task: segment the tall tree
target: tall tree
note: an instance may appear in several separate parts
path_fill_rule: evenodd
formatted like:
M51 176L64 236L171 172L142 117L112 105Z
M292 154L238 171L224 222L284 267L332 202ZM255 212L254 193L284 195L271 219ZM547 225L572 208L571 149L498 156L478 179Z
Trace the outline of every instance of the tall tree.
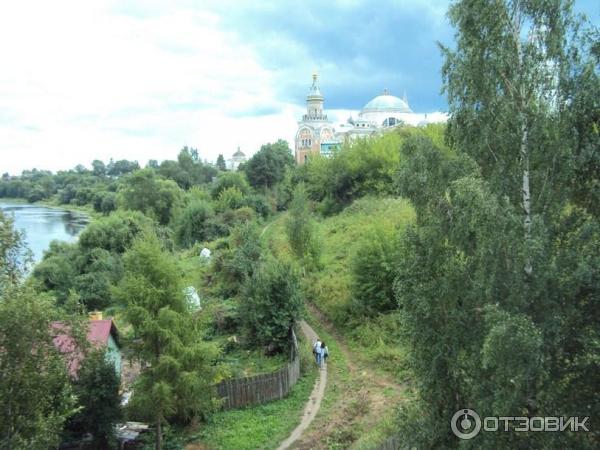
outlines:
M272 187L283 180L286 167L294 165L294 159L292 155L287 142L281 139L274 143L262 145L260 150L244 165L244 170L251 185L256 188L261 188L265 190Z
M295 321L299 319L303 306L303 300L299 275L290 264L274 260L263 262L254 272L251 278L247 278L243 290L242 319L250 334L253 342L263 346L270 352L285 351L289 348L289 332Z
M0 299L0 405L0 448L18 450L35 449L44 450L58 446L64 423L76 410L76 400L73 395L65 361L53 343L53 329L50 322L58 315L50 299L39 295L29 288L18 288L12 287Z
M443 74L450 109L449 137L451 142L474 158L494 190L522 209L524 237L529 247L533 247L533 222L536 216L561 208L565 199L564 181L571 167L568 148L573 138L569 117L570 101L575 87L572 82L579 65L575 19L571 16L571 1L517 0L511 1L499 0L489 3L483 3L477 0L463 0L453 4L449 12L450 22L457 28L455 50L443 47L445 59ZM532 272L532 254L523 268L529 276Z
M295 189L293 198L290 204L288 217L286 223L286 232L290 246L295 257L304 268L314 268L318 266L320 253L314 221L311 214L309 201L303 183L300 183Z
M180 205L182 198L182 191L172 180L165 180L155 174L152 169L146 168L135 172L124 179L119 189L120 203L126 209L137 210L156 219L161 225L165 225L169 223L173 217L175 211Z
M216 165L219 170L223 171L227 170L226 163L224 158L222 154L219 154L216 163Z
M155 448L159 450L162 446L162 424L173 418L186 421L206 415L214 407L212 387L216 368L214 362L219 353L216 346L202 340L202 328L189 309L182 290L180 269L174 257L162 249L160 241L154 234L150 233L137 240L124 257L126 273L117 290L117 295L127 306L125 314L141 342L137 353L145 368L137 379L131 406L142 418L152 420L156 426L156 439Z
M401 193L414 201L418 223L403 233L398 275L395 285L422 403L420 410L407 421L413 431L417 420L419 431L407 436L408 446L453 448L462 445L447 426L454 412L469 405L482 416L550 416L558 414L595 417L600 409L598 398L588 387L600 383L597 353L600 287L600 264L597 254L600 243L600 225L593 209L586 209L593 194L588 188L573 189L572 176L581 168L581 149L594 141L594 121L581 112L590 112L598 76L590 67L588 43L579 39L569 2L536 0L483 2L476 0L463 0L452 4L449 16L458 33L455 50L443 49L446 59L443 71L451 115L448 131L450 150L426 143L416 143L417 152L405 147L400 176ZM480 448L594 448L594 436L590 433L521 433L515 432L482 433L465 445ZM587 83L577 83L586 72Z
M100 450L114 448L115 440L115 426L121 417L120 403L121 399L119 394L120 380L114 368L114 364L106 359L105 349L92 349L86 356L78 372L77 378L73 384L75 394L81 409L70 419L67 425L67 429L83 434L91 433L93 437L93 443L92 448Z

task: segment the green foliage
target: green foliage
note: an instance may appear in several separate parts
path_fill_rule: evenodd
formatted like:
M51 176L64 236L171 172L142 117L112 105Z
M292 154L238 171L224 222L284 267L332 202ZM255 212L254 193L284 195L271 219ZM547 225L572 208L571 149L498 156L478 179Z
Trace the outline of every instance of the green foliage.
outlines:
M40 263L36 265L33 272L33 276L39 283L40 290L50 291L54 293L59 304L63 304L69 296L70 292L74 287L74 281L77 274L77 270L75 266L75 258L78 252L76 245L62 244L58 242L52 242L50 246L50 250L45 253L44 258Z
M200 161L197 149L190 148L186 146L179 153L176 161L164 160L158 169L158 173L165 178L175 181L182 189L189 189L193 186L209 183L218 172L216 168L208 164L204 164Z
M286 141L279 140L275 143L271 143L262 145L260 150L254 154L252 158L244 165L243 169L251 185L256 189L260 188L265 191L283 180L286 168L294 165L294 159Z
M123 270L120 254L128 248L137 235L146 227L150 227L151 221L139 212L118 212L91 222L82 233L77 243L73 244L52 242L43 259L34 269L33 277L39 290L53 292L59 305L64 303L72 291L76 291L82 302L88 310L101 309L112 305L114 301L111 288L122 276Z
M112 161L112 157L106 168L106 174L113 177L119 177L126 174L139 170L140 167L137 161L132 161L124 160Z
M357 313L353 291L354 279L352 267L352 260L364 238L375 233L375 229L380 227L386 230L401 230L406 224L414 221L414 211L408 201L401 199L366 197L354 202L340 214L317 223L320 238L321 256L320 260L322 269L308 274L309 278L306 283L307 295L326 315L336 326L343 329L353 327L352 317ZM287 241L284 230L281 230L279 239Z
M219 154L217 159L216 164L217 168L222 171L226 171L227 169L226 165L225 160L222 154Z
M255 223L248 222L240 225L233 230L228 240L228 248L220 250L214 257L213 270L218 276L221 281L222 293L225 297L237 295L246 280L251 277L261 258L262 248L260 237L260 231L258 227Z
M208 414L214 407L212 387L216 369L214 362L219 353L218 347L202 340L202 330L198 325L197 319L189 310L181 288L181 271L174 257L162 249L160 242L154 234L146 233L136 241L130 250L124 255L125 275L116 289L116 294L127 306L125 315L133 327L135 334L141 341L136 353L146 367L136 381L131 402L132 414L139 418L155 421L159 438L162 423L169 420L178 420L186 423L195 418L200 418ZM158 438L156 448L162 446Z
M131 245L133 241L141 232L145 228L151 226L152 221L139 212L131 212L119 211L110 215L105 218L98 219L89 224L80 235L78 242L82 249L87 250L91 250L97 248L101 248L114 253L123 253Z
M355 314L360 317L365 315L369 316L390 311L396 308L396 303L393 288L394 281L396 276L396 267L399 255L398 232L396 227L385 228L381 225L376 224L373 228L363 235L357 246L351 261L352 273L352 294L356 310Z
M222 212L229 210L234 210L239 208L244 205L244 196L240 190L236 186L232 186L224 189L220 192L215 205L217 211Z
M17 284L21 279L25 273L31 258L31 255L26 246L24 241L22 232L14 230L14 220L0 211L0 296L7 284Z
M400 160L400 145L403 139L400 132L392 132L372 139L360 139L345 146L330 158L318 157L310 159L306 166L306 175L307 189L312 199L321 202L324 214L330 214L338 212L357 198L370 194L379 195L387 195L394 192L393 178Z
M289 346L289 333L294 322L299 319L300 314L303 309L303 299L298 272L290 265L273 259L262 264L245 283L242 295L243 299L241 316L243 323L249 332L251 341L257 346L264 346L270 351L286 351Z
M214 200L218 199L222 191L226 190L226 189L235 187L245 196L250 193L250 187L244 173L242 172L224 172L219 175L211 190L211 195Z
M216 449L226 449L249 450L275 448L288 436L297 424L313 387L317 374L317 370L310 370L306 375L301 377L288 396L281 400L270 402L265 404L236 410L220 411L211 416L206 423L201 426L199 431L188 436L187 440Z
M175 224L175 235L178 245L185 247L191 247L194 243L208 240L213 237L209 221L214 215L211 205L207 201L201 200L194 200L184 208L178 217Z
M476 171L469 175L452 169L453 158L436 158L435 163L419 164L420 154L418 150L407 156L418 160L406 164L416 172L400 174L401 185L417 206L418 226L408 228L403 235L395 289L402 316L402 328L410 345L411 365L416 378L421 404L414 406L420 417L408 411L405 420L415 421L404 425L420 431L411 436L410 445L433 447L457 445L457 440L444 426L455 411L467 404L484 417L513 414L549 416L565 410L574 415L593 415L598 406L575 393L597 382L592 368L598 361L592 355L599 338L593 324L599 319L590 300L598 295L598 268L599 224L590 214L569 205L557 214L555 204L542 216L535 216L530 240L524 239L521 209L506 196L495 195L496 185L478 177ZM586 433L553 435L517 433L487 433L478 437L477 446L500 448L523 446L593 448ZM446 185L434 186L427 193L410 187L410 181L428 177L430 173L445 173ZM527 260L536 268L532 277L522 271ZM422 142L427 153L429 143Z
M88 353L83 361L78 373L77 379L73 383L74 392L77 397L79 405L82 409L70 419L66 428L73 433L84 434L90 432L93 436L93 448L102 450L114 447L114 427L121 417L120 403L121 399L119 393L120 381L113 364L105 358L105 349L92 350Z
M311 216L309 201L303 184L299 184L294 192L294 196L289 209L289 214L286 223L286 231L289 244L295 257L303 267L311 269L319 267L319 262L320 248L314 222Z
M152 169L142 169L134 173L123 179L118 192L120 205L125 209L141 211L143 213L157 220L161 225L165 225L169 223L174 215L182 200L182 190L172 181L159 178Z
M0 300L0 347L2 354L0 361L0 397L2 405L0 409L0 448L20 450L57 448L65 419L75 412L75 398L72 393L65 362L53 342L52 319L56 317L56 312L47 298L39 295L28 288L8 290Z

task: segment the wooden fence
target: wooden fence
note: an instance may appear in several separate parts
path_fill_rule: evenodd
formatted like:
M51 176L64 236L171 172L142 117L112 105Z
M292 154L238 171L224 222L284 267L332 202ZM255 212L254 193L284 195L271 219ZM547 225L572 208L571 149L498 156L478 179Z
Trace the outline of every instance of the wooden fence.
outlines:
M285 367L271 373L262 374L249 377L225 380L218 384L216 387L219 398L223 399L223 409L232 409L252 405L260 404L285 397L296 383L300 374L300 360L296 335L292 329L290 335L290 360Z
M392 436L387 439L372 450L398 450L400 447L400 437L398 436Z

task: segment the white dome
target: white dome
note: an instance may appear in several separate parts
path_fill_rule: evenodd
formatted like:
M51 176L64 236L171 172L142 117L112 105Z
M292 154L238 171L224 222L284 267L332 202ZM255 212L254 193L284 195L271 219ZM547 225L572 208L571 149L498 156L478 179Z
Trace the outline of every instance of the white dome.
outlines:
M378 113L382 112L393 113L411 113L412 111L407 102L395 96L385 93L376 97L367 103L361 111L361 113Z

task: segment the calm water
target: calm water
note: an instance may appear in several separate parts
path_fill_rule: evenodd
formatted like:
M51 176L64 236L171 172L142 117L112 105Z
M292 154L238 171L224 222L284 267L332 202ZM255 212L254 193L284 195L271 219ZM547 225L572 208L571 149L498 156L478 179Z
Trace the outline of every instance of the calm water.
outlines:
M28 246L33 252L34 261L38 263L42 259L44 250L46 250L52 240L58 240L72 242L76 240L78 235L85 227L90 219L83 213L72 212L56 208L52 208L36 205L8 203L0 200L0 209L6 214L14 216L15 223L14 224L15 228L25 231L25 239Z

